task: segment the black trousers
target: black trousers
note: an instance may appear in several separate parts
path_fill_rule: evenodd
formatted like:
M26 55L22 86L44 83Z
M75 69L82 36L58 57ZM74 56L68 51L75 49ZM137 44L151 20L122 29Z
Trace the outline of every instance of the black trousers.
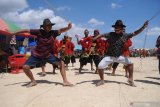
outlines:
M120 63L114 62L112 66L113 69L116 69L119 64Z

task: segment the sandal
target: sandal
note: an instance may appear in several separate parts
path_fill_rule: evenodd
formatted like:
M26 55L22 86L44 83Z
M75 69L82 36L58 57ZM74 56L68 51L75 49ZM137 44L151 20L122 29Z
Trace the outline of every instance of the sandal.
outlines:
M136 86L133 81L129 80L126 82L128 82L130 86L136 87Z

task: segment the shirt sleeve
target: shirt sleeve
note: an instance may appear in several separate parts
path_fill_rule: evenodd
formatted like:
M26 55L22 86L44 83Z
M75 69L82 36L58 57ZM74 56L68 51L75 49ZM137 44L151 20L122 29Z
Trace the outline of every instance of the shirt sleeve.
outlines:
M75 46L73 42L72 41L72 47L74 51Z
M32 35L36 35L36 36L40 34L40 30L38 29L30 29L30 34Z
M105 33L101 35L103 36L101 37L108 38L109 38L110 34L111 33Z
M53 34L55 38L56 37L60 35L58 31L59 30L52 30L52 36Z
M79 45L83 43L83 39L83 38L79 40L81 41L78 41L78 43Z
M134 36L133 33L129 33L125 35L129 38L132 38Z
M87 41L92 41L92 36L88 36Z

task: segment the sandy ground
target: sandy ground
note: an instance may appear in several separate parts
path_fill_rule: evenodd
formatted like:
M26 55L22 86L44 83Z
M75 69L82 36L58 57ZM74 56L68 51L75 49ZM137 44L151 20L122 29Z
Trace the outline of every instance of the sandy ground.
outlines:
M77 74L78 72L79 64L78 59L75 67L71 67L71 63L69 66L69 70L66 71L68 78L76 87L65 87L61 85L62 79L59 70L56 70L57 74L55 75L52 74L52 67L49 63L46 66L47 75L45 77L41 77L37 74L42 70L39 68L32 69L34 75L39 85L27 89L25 85L29 82L29 80L24 73L16 74L11 74L7 73L3 74L0 74L0 107L160 107L160 76L158 72L158 61L156 57L150 57L148 58L142 58L144 59L136 58L130 58L134 63L134 77L135 83L138 87L132 87L127 84L127 78L123 76L125 73L122 65L120 64L117 69L116 76L108 76L112 72L108 70L105 71L105 78L106 82L103 86L96 87L95 84L99 79L99 76L90 70L90 64L84 67L83 74Z

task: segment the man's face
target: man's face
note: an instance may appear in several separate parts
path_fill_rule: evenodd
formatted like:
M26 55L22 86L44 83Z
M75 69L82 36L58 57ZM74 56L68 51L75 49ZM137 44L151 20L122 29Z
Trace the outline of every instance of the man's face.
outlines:
M125 30L123 27L115 27L114 31L115 29L115 33L119 34L123 34Z
M94 31L94 36L98 36L99 34L99 32L98 31Z
M68 38L71 40L69 41L72 41L72 37Z
M90 31L86 30L84 32L85 36L88 36L89 32Z
M52 27L52 25L46 25L43 27L46 32L47 32L51 31Z

